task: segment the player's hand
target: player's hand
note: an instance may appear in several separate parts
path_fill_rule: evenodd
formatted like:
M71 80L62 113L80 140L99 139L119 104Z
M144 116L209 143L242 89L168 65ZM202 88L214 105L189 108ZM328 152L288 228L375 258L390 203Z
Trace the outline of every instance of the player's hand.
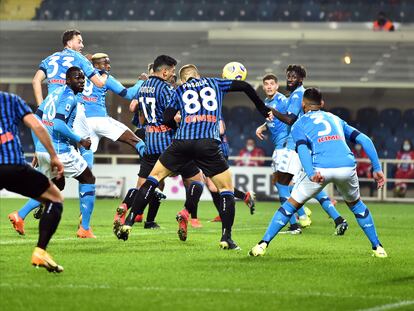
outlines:
M143 73L140 74L138 78L138 80L140 80L144 81L148 80L149 77L148 74L143 72Z
M56 178L59 179L63 176L64 171L64 167L63 165L57 156L53 156L55 157L51 157L50 162L51 168L53 173L56 174Z
M129 107L130 112L135 113L137 111L139 103L138 100L134 99L133 99L130 104Z
M33 168L39 167L38 166L38 159L36 154L35 154L32 160L31 164Z
M179 110L174 117L174 119L176 123L180 123L181 121L181 114Z
M377 172L373 172L373 176L374 178L377 183L377 189L379 189L383 187L385 183L385 177L383 172L381 171Z
M268 114L267 118L265 119L270 122L273 121L274 117L273 113L271 112L273 111L269 111Z
M325 181L325 178L319 173L321 172L317 172L311 177L311 181L316 183L321 184Z
M91 145L91 141L90 137L88 137L84 139L82 138L79 143L79 144L88 150L90 149Z
M264 140L264 136L263 132L266 131L266 128L262 126L259 126L256 130L256 135L260 140Z

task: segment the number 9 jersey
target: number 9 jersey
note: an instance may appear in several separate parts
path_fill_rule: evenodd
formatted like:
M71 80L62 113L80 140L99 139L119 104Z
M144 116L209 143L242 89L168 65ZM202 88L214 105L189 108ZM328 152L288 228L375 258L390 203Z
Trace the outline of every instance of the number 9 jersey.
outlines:
M219 121L221 118L222 103L224 94L228 92L232 84L233 80L213 78L202 78L198 79L192 78L177 88L169 106L181 112L181 121L175 135L175 139L189 140L209 138L212 138L220 141L219 126Z
M74 66L81 68L87 78L89 79L99 72L97 71L88 60L88 59L78 52L67 48L63 50L55 53L42 60L38 68L46 74L48 89L48 94L52 93L56 88L62 86L66 84L66 71L70 68Z

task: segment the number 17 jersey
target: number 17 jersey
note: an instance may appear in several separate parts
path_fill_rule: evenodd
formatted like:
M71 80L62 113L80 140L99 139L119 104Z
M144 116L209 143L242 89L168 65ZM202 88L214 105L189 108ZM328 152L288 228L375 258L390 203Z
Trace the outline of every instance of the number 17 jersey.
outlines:
M199 79L191 78L176 89L175 93L171 101L170 106L180 111L181 115L181 119L179 127L176 132L175 139L190 140L212 138L220 141L219 128L219 121L221 117L222 103L224 94L228 92L233 81L224 79L212 78L201 78Z
M146 154L161 154L171 144L174 133L174 130L163 124L163 114L172 97L173 91L172 87L164 80L156 76L152 76L142 84L135 97L139 103L138 109L145 117L146 122L145 127Z

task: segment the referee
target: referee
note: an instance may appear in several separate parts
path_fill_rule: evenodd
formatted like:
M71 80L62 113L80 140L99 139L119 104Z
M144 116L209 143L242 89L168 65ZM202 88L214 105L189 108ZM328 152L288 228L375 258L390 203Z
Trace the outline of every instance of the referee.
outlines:
M62 176L63 172L63 165L59 160L55 151L48 133L44 127L33 114L31 110L25 102L18 95L0 91L0 190L5 189L22 195L28 197L34 198L44 203L46 207L39 224L39 239L36 247L32 255L32 265L39 267L44 267L49 271L58 273L63 271L63 267L57 264L45 250L59 223L63 207L63 197L58 189L49 179L26 163L20 142L18 124L21 121L35 133L50 155L52 170L56 170L58 174L58 178Z

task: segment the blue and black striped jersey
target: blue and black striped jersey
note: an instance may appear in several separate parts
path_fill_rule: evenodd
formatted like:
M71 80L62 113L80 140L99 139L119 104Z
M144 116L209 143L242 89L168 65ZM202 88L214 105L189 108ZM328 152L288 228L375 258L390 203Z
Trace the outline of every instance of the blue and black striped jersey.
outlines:
M135 98L139 101L139 111L143 113L146 121L145 130L146 154L161 154L171 144L174 133L174 130L167 126L162 124L163 122L163 114L168 104L171 100L174 90L166 81L158 77L152 76L142 84Z
M0 165L5 164L16 164L21 165L26 164L24 154L21 147L18 124L22 120L24 116L32 112L29 106L17 95L0 91Z
M193 140L194 139L212 138L220 140L219 129L219 122L221 114L223 96L230 88L233 81L224 79L212 78L204 78L196 79L192 78L178 87L169 106L179 110L181 114L181 121L176 133L175 139Z

